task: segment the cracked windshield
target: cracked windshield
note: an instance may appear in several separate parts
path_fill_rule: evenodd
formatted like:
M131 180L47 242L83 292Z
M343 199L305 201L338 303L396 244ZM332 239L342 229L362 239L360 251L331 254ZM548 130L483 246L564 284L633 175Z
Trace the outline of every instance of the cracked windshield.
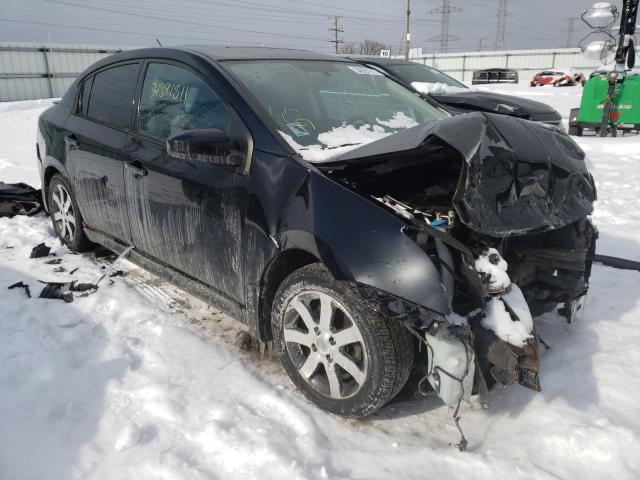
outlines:
M247 62L233 62L229 67L232 73L241 80L276 123L281 134L291 146L307 160L314 162L328 161L345 152L419 124L447 116L444 112L434 107L415 94L375 70L368 67L341 62L321 61L295 61L267 62L251 61Z

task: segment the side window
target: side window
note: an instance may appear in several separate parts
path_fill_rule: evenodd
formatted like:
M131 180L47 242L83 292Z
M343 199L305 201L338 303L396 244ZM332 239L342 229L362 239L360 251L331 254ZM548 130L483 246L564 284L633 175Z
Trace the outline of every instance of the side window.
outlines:
M195 74L187 69L168 64L150 63L147 69L140 100L138 126L140 132L163 140L176 133L186 130L211 128L226 129L229 116L229 110L221 98L202 80Z
M139 68L139 64L127 64L114 67L101 71L94 75L88 105L87 113L89 117L119 127L130 127L132 108ZM85 84L84 96L87 93Z

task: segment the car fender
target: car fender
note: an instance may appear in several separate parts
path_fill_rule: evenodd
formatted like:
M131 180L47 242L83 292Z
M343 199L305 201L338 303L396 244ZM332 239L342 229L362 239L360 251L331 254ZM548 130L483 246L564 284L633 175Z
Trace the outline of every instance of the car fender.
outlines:
M445 294L438 271L426 253L405 232L406 224L398 217L373 201L354 192L325 176L315 169L311 168L282 214L277 240L282 250L299 249L310 253L321 261L336 279L351 281L372 287L413 303L444 314L449 313Z

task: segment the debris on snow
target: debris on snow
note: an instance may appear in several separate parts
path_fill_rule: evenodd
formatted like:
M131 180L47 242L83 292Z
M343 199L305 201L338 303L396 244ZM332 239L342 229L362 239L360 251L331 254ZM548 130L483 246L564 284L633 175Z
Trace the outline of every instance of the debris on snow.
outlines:
M41 243L32 248L29 258L38 258L45 257L49 255L51 250L51 247L46 246L45 243Z
M28 298L31 298L30 287L22 282L18 282L16 283L11 285L7 288L10 290L17 288L23 288Z

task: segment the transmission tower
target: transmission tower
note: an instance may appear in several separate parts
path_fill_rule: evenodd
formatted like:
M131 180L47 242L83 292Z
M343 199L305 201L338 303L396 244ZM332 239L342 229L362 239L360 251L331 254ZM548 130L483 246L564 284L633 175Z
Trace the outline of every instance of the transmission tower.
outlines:
M430 14L437 14L441 15L441 30L440 34L428 40L434 42L440 42L440 52L443 53L447 52L448 48L449 42L459 40L459 37L449 34L449 30L450 18L452 13L463 12L460 8L451 6L451 0L443 0L440 8L431 10Z
M339 34L344 32L344 30L340 24L340 20L342 19L342 16L333 16L328 18L333 21L333 26L329 28L329 32L330 31L334 32L334 38L328 41L333 44L334 44L335 54L339 54L339 45L344 43L343 39L339 37Z
M573 36L575 28L575 18L572 17L572 18L567 19L569 20L569 24L567 32L567 37L565 45L566 48L569 48L573 46Z
M505 50L505 42L506 24L508 13L507 0L499 0L499 6L497 18L497 25L495 45L495 50Z

